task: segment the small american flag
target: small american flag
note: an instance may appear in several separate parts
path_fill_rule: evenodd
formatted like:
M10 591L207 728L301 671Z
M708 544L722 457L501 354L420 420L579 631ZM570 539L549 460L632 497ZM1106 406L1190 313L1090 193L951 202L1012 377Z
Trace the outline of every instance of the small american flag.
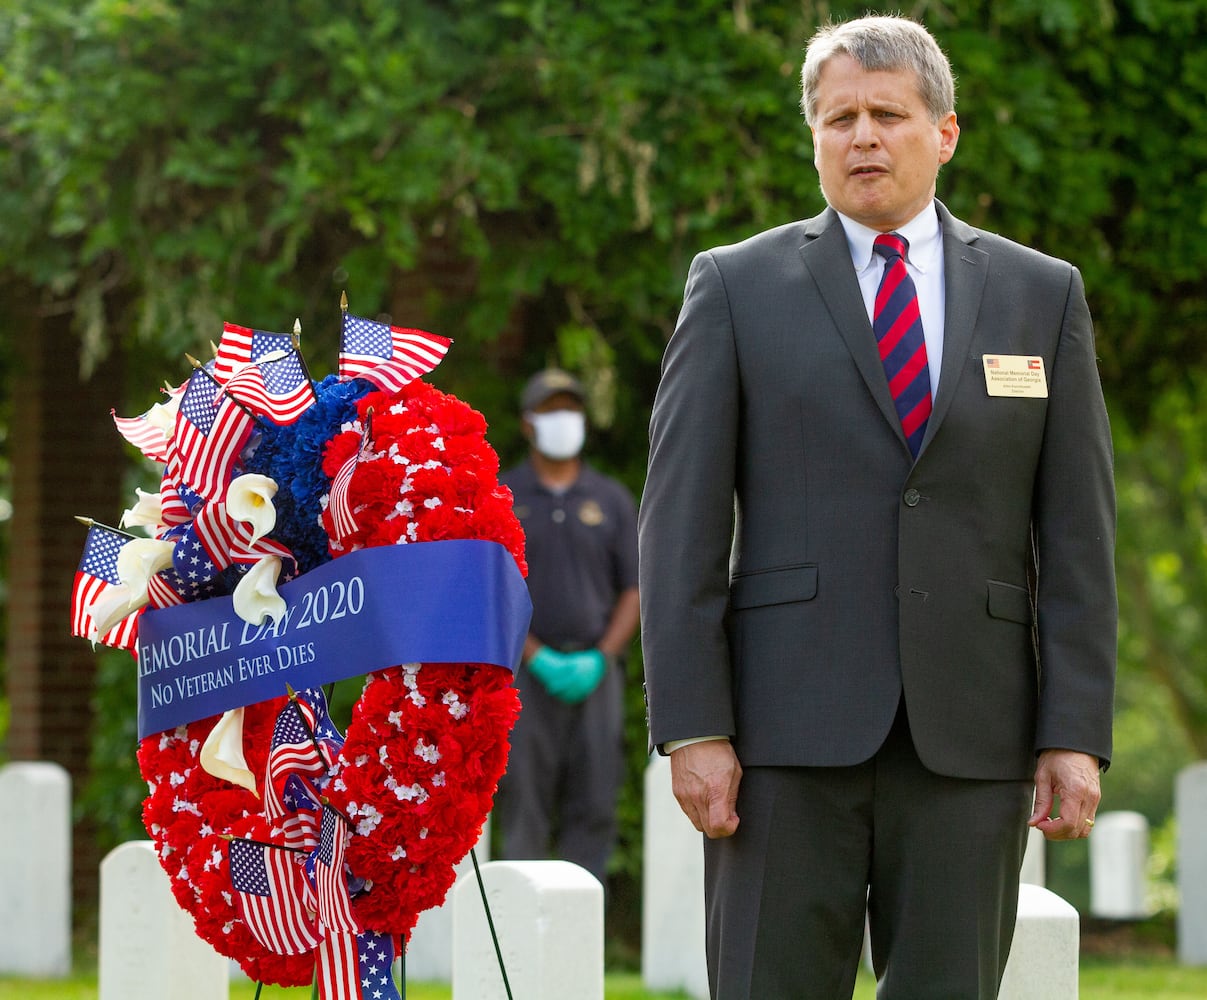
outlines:
M253 362L253 341L256 330L227 322L223 326L223 332L213 360L210 364L211 369L218 381L224 383L245 366Z
M419 330L400 328L344 313L342 320L339 377L362 377L385 392L394 393L415 379L431 371L440 363L452 343L451 339Z
M298 816L299 811L312 809L312 796L303 802L297 793L297 782L290 782L291 778L311 780L320 787L325 783L343 739L330 721L322 692L304 691L284 705L278 715L270 744L263 795L265 816L284 831L287 843L302 839L313 846L314 822Z
M320 837L315 866L315 884L319 919L328 932L359 933L364 929L354 916L343 863L349 832L347 820L329 805L324 805L322 815Z
M238 331L230 337L240 345L247 344L246 360L235 366L233 373L225 382L226 391L257 413L269 416L279 425L293 424L315 401L316 397L301 359L290 335L251 330L226 324L223 340L225 344L231 331ZM226 367L224 363L215 365L216 372ZM223 349L220 345L219 360L223 361Z
M313 950L321 940L315 916L305 905L310 893L298 853L280 847L241 839L233 839L228 843L231 878L240 914L250 931L265 948L277 955L297 955Z
M119 433L131 444L138 448L144 456L152 461L163 463L167 462L170 451L169 439L162 427L147 418L153 411L155 407L136 417L119 417L114 409L110 411ZM170 401L178 401L184 390L184 386L176 387L168 386L165 391Z
M111 415L119 432L126 441L138 448L145 457L154 462L167 462L168 442L162 428L147 419L147 413L134 417L119 417L115 410L111 410Z
M331 932L326 935L318 949L317 977L320 1000L402 1000L393 979L392 968L395 955L395 942L393 936L366 931L358 935Z
M329 493L329 505L337 538L345 538L355 532L358 528L348 495L348 491L358 465L368 452L370 425L372 410L370 409L363 428L360 445L356 452L346 460L337 472L332 481Z
M220 501L224 499L238 455L252 428L253 418L223 393L217 395L209 375L199 370L193 373L182 398L176 424L175 451L179 461L180 480L205 499Z
M93 625L89 609L109 589L121 584L117 569L117 558L124 545L133 539L98 525L91 525L88 530L83 555L75 576L71 600L73 635L88 638ZM137 614L131 614L115 625L98 640L105 645L128 650L134 649L137 636Z
M312 852L319 841L319 818L321 807L318 791L307 780L296 775L291 775L286 778L281 790L280 805L284 812L273 822L274 830L280 834L284 845Z

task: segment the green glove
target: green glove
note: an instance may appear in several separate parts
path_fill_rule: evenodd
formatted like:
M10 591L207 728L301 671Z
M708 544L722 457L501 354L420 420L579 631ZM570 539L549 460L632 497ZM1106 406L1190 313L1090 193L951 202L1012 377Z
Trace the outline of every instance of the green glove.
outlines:
M606 672L607 660L598 649L564 654L543 645L528 661L527 668L551 695L569 704L575 704L582 701L593 692Z
M545 688L553 696L561 698L564 683L568 673L565 664L565 655L546 646L541 646L527 663L527 669Z
M558 696L568 703L574 704L585 700L598 686L604 676L607 666L607 661L603 653L596 649L564 654L567 666L567 677Z

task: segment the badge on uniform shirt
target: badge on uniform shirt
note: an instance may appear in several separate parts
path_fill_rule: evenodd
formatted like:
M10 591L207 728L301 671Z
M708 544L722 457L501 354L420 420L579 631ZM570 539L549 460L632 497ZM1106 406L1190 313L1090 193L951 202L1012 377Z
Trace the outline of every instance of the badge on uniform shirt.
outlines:
M602 524L605 519L604 512L598 503L593 500L587 500L582 503L578 509L578 517L583 524L594 527Z
M1048 392L1043 357L1012 355L986 355L982 357L988 396L1036 398L1048 398Z

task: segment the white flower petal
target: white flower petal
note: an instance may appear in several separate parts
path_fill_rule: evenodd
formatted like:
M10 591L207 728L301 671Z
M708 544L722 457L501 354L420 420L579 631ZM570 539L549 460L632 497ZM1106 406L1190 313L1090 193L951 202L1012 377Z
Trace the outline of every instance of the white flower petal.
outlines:
M125 585L117 585L107 589L104 594L89 606L87 613L92 620L92 626L88 636L89 640L96 642L120 621L148 602L145 585L140 596L135 590Z
M259 625L267 618L271 618L274 624L278 623L286 613L286 603L275 590L281 567L281 558L274 556L267 556L260 559L238 583L232 596L234 609L241 619L252 625Z
M165 440L171 440L174 436L176 420L179 403L179 396L174 396L166 403L155 403L145 415L147 422L158 429L163 433Z
M150 578L160 571L171 567L174 542L148 538L136 538L126 543L118 553L116 567L121 584L128 592L128 606L126 614L148 603L147 590Z
M272 500L278 490L278 484L272 478L258 474L245 474L234 479L228 488L226 507L229 514L239 520L251 524L254 541L270 533L276 525L276 511Z
M214 777L239 785L258 795L255 777L248 767L243 751L243 723L244 709L240 707L226 712L208 736L201 749L200 762L203 769Z
M154 530L162 526L162 506L160 493L148 493L136 487L136 504L124 512L119 523L119 527L128 527L135 526L146 527Z
M136 538L126 543L118 553L117 562L117 572L122 583L131 585L144 584L154 574L171 566L174 543L170 541L147 538Z

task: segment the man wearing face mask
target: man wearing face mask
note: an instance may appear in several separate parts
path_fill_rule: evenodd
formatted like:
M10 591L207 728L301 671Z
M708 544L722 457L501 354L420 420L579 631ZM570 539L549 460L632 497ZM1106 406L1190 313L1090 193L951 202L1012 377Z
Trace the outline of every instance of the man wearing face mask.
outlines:
M514 494L515 511L525 530L533 618L516 680L523 708L512 735L508 770L500 785L499 811L504 860L559 858L581 865L605 884L607 861L615 844L615 805L623 768L623 658L635 634L639 616L635 501L624 486L594 469L581 458L586 429L583 388L576 378L561 370L548 369L533 375L521 394L524 433L530 445L529 458L499 478Z

